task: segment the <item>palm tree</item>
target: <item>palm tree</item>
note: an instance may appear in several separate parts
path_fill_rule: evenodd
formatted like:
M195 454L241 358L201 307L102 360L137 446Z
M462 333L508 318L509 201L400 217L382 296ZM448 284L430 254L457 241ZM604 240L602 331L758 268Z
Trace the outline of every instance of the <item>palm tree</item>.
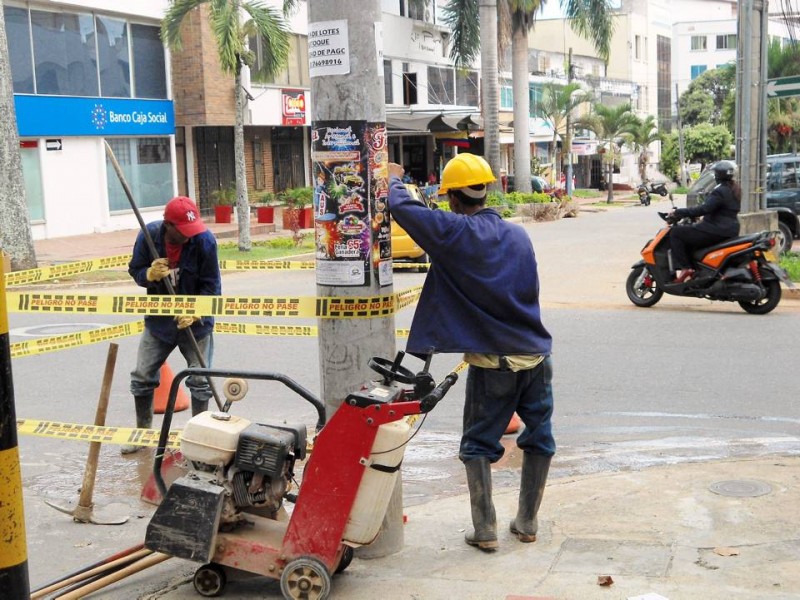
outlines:
M19 146L19 141L14 110L12 76L5 30L4 13L0 8L0 113L8 116L0 121L0 200L0 248L10 255L11 267L15 270L35 268L37 266L26 199Z
M580 105L590 101L591 96L582 90L581 86L575 82L562 86L549 82L543 86L542 99L537 108L543 119L549 124L553 131L553 137L549 151L549 163L555 166L557 142L558 136L565 133L567 117Z
M630 133L635 125L636 117L632 111L630 104L626 103L615 107L610 107L600 104L594 105L592 113L578 119L575 124L576 128L583 128L593 132L603 146L601 151L606 168L607 202L611 203L613 199L613 170L615 162L619 157L625 135Z
M531 170L530 159L530 146L527 127L531 113L530 108L528 54L528 35L535 22L535 14L547 0L453 0L449 0L445 8L445 23L449 25L453 33L453 43L451 55L457 67L470 66L477 57L478 50L481 49L481 66L484 91L482 97L496 104L499 97L499 85L491 72L497 66L498 40L494 35L488 40L486 34L493 35L494 31L485 29L488 19L479 8L489 7L497 1L497 20L510 19L512 35L512 73L514 102L515 144L515 180L521 191L529 191ZM609 57L611 37L613 33L613 19L606 0L558 0L573 30L592 41L600 57L607 62ZM499 117L491 104L483 104L484 131L488 132L499 132ZM491 142L485 150L487 160L496 173L499 166L499 144L496 150ZM500 30L508 25L501 22Z
M630 132L625 136L626 142L634 151L639 153L638 162L639 173L641 181L644 182L646 178L646 171L649 160L649 147L653 142L661 140L655 117L649 114L645 119L640 119L636 115L632 121Z
M208 4L208 17L217 46L220 66L225 73L233 74L235 103L234 156L238 220L238 246L241 251L251 251L250 228L250 217L244 154L244 90L241 84L242 66L251 66L254 56L247 46L248 37L257 33L262 39L264 51L262 71L269 76L277 75L287 64L290 48L290 32L284 18L296 4L294 0L284 2L283 15L260 0L173 0L162 21L161 37L171 49L181 50L181 25L187 13Z

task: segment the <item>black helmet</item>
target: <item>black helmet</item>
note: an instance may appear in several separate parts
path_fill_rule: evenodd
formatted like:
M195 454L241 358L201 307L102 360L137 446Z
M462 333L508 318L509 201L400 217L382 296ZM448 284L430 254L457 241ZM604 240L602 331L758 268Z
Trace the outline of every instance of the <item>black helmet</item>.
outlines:
M715 179L717 182L733 180L734 174L736 167L734 163L730 161L724 160L716 163L713 168Z

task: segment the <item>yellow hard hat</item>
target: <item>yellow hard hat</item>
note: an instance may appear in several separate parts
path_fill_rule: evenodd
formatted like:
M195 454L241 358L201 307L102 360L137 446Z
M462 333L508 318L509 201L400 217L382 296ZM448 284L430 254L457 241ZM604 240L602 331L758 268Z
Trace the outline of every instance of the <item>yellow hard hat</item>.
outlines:
M462 188L482 184L487 184L497 181L487 161L483 157L468 153L460 153L449 161L445 166L443 170L439 194L444 194L453 189Z

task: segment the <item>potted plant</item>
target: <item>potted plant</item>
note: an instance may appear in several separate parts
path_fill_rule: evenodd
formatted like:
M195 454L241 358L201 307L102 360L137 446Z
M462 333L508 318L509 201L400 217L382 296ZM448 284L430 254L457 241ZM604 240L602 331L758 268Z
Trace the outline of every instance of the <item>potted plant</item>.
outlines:
M306 229L314 227L313 218L313 188L307 187L286 189L281 195L287 207L283 212L283 228L292 230L297 229Z
M220 188L211 193L211 197L214 202L215 218L215 223L231 223L233 208L236 202L236 187L234 182L225 187Z
M259 201L256 204L257 222L269 224L274 223L274 207L275 197L274 193L266 191L259 196L257 196L254 192L253 197L257 197Z

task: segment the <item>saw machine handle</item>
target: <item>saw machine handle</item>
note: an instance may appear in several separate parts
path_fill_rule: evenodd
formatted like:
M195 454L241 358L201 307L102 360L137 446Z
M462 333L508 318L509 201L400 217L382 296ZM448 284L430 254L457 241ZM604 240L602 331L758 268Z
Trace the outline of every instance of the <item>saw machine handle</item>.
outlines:
M445 377L445 379L428 394L420 400L420 413L426 413L433 409L438 403L447 393L451 387L455 384L458 379L458 375L456 372L452 372Z

